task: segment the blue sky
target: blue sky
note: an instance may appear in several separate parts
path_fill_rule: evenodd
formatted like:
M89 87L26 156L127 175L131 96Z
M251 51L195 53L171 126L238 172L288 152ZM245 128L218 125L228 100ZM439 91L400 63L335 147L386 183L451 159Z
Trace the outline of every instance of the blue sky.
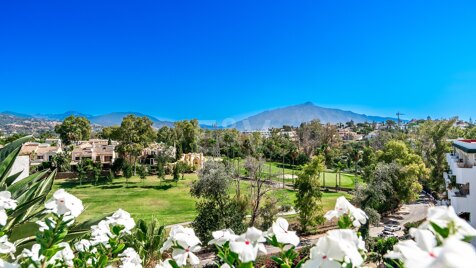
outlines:
M457 115L463 118L476 117L476 1L362 1L249 1L239 0L201 1L46 1L1 1L0 9L0 109L28 113L59 113L70 109L94 115L115 111L137 111L169 119L198 118L204 120L219 120L230 117L235 118L261 110L311 101L320 106L339 108L373 115L392 116L398 111L405 113L407 118L431 116L435 118Z

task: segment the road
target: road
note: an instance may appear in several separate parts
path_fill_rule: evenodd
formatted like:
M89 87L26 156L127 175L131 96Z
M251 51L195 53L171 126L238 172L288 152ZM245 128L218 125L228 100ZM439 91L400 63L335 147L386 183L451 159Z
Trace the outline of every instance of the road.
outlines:
M376 237L384 230L383 225L388 223L392 220L397 222L403 228L404 224L411 222L415 222L420 221L426 218L427 213L428 209L432 204L429 199L421 199L416 202L411 204L406 204L401 207L399 211L387 217L383 218L381 226L372 226L370 229L370 236ZM403 230L395 233L396 236L399 237L404 235Z

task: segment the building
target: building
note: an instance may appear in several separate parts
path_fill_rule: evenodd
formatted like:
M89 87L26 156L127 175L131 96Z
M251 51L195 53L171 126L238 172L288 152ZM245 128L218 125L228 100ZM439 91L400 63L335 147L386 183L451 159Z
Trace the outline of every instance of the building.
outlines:
M190 166L192 166L196 169L194 170L199 170L204 167L203 166L205 161L205 158L203 154L201 153L188 153L182 155L180 160L178 161L181 161L185 163Z
M30 142L24 143L20 151L19 156L28 156L30 161L30 166L35 166L39 165L44 162L51 161L54 156L59 153L63 152L61 145L61 142L56 141L56 143L50 142L52 143L46 143Z
M453 151L449 154L447 154L447 160L449 167L449 171L444 173L444 177L447 188L447 192L449 205L453 206L457 214L462 218L468 221L472 226L476 228L476 140L455 140L453 143Z
M347 141L359 141L363 139L363 135L357 133L353 131L349 128L339 128L338 131L338 133L342 140Z
M14 182L17 182L29 176L30 174L30 159L28 155L20 155L15 158L15 159L8 176L12 176L12 175L20 173L18 177L16 178Z
M175 158L176 154L176 150L175 146L169 146L164 143L152 143L147 147L142 150L141 161L142 163L152 165L157 165L156 158L160 156L170 159Z
M99 139L92 139L87 141L81 141L77 142L72 151L71 156L72 160L71 165L77 165L81 160L86 159L90 159L95 162L100 162L104 165L108 165L112 164L117 157L115 150L115 148L118 143L114 141L105 140Z

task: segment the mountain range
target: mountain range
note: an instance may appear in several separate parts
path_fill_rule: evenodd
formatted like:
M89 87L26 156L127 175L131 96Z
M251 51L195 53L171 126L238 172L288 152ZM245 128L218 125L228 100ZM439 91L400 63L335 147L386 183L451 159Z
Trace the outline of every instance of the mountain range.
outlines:
M397 120L396 118L376 116L371 116L363 114L359 114L354 112L337 109L320 107L310 102L264 111L239 121L232 125L226 126L231 128L234 127L240 130L257 130L282 127L283 125L298 126L302 123L317 119L324 123L344 123L352 120L356 123L365 122L382 122L388 120ZM173 122L169 121L160 120L153 116L148 115L136 112L115 112L99 115L89 115L73 111L69 111L59 114L38 114L30 115L6 111L1 114L25 118L33 118L57 121L61 121L65 118L71 115L79 116L83 116L89 119L92 124L96 124L102 126L120 125L122 118L129 114L133 114L137 116L145 116L152 120L154 126L158 128L164 126L173 126ZM201 125L205 128L209 128L211 126Z
M343 123L353 121L356 123L369 122L383 122L387 120L392 120L397 121L397 118L375 116L371 116L363 114L359 114L351 111L346 111L338 109L328 108L317 106L310 102L302 104L284 107L262 112L244 119L231 126L241 130L257 130L281 127L284 125L294 126L298 126L302 123L317 119L324 123L332 123L330 124Z
M25 118L32 118L48 120L57 121L62 121L67 117L72 115L77 116L81 116L85 117L93 124L104 126L109 126L120 125L123 118L128 115L131 114L138 116L146 116L153 122L155 127L159 128L163 126L173 126L173 122L160 120L155 117L148 115L136 112L115 112L99 115L91 115L78 112L74 111L68 111L64 113L58 114L36 114L32 115L17 113L9 111L5 111L0 114L8 115Z

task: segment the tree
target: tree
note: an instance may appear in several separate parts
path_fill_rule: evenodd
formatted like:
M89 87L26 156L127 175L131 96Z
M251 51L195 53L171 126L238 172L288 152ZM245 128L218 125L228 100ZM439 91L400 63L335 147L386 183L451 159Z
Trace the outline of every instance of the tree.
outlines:
M260 216L260 208L262 200L271 189L267 184L267 180L261 174L262 168L264 161L261 159L257 159L250 156L246 158L244 166L248 176L251 181L250 196L251 213L251 217L249 225L254 226L258 217Z
M123 176L125 177L126 181L126 187L128 187L128 180L132 177L133 173L133 169L131 165L125 162L122 168Z
M91 169L92 171L95 182L95 185L97 185L99 181L100 177L101 179L102 165L100 161L92 163Z
M295 187L297 191L295 204L299 214L299 219L302 232L307 232L309 226L314 226L322 221L322 211L321 200L322 194L320 190L320 174L324 169L324 161L322 156L316 156L306 165L304 166L295 183Z
M148 146L148 144L155 140L156 134L152 128L153 122L149 118L145 117L138 117L134 115L129 115L124 117L118 130L118 140L120 143L115 149L128 160L128 162L134 166L134 175L136 171L136 167L137 159L141 153L144 148Z
M408 173L408 168L401 165L395 162L390 163L379 163L376 168L372 176L366 185L358 186L354 197L354 201L359 204L361 208L365 209L370 208L375 210L381 214L390 211L394 211L400 207L403 203L407 203L415 200L422 189L422 188L417 178L410 173Z
M191 120L187 120L179 121L174 123L175 136L177 141L177 145L181 153L185 153L196 152L198 148L198 138L200 133L200 129L199 125L198 120L195 119Z
M116 158L113 163L111 169L114 173L114 175L118 176L119 172L123 170L125 164L126 164L124 159L119 157L120 158Z
M82 159L77 165L76 167L78 178L81 186L83 181L83 180L87 178L88 171L90 170L90 165L89 161L85 160Z
M111 140L118 140L120 132L119 131L119 126L112 126L108 127L104 127L101 131L99 135L101 138Z
M409 188L401 190L408 191L408 198L403 199L408 202L416 199L421 191L421 186L419 182L427 179L429 175L429 170L419 155L411 151L403 141L391 140L384 146L384 150L377 152L377 158L379 162L383 162L388 164L395 163L401 166L402 168L399 172L399 178L402 184L408 186Z
M165 126L164 126L159 129L158 128L157 137L157 142L159 143L163 143L169 146L173 146L176 142L177 140L175 132L175 130L169 127Z
M61 124L55 126L55 132L59 134L62 141L64 145L69 145L73 142L83 140L88 140L91 134L91 130L90 121L84 117L71 115L63 120Z
M140 165L138 168L138 175L142 182L143 184L146 178L147 178L148 172L147 167L144 165Z
M177 184L180 178L180 169L179 171L180 167L176 164L175 163L173 170L173 181Z
M198 177L200 178L192 184L190 191L192 196L200 199L197 203L196 207L198 214L192 224L199 237L205 241L210 239L212 231L226 228L230 228L241 233L245 228L243 223L246 213L246 206L240 199L229 197L228 190L232 182L232 178L227 171L223 163L214 161L207 161L204 166L200 171Z
M71 167L70 166L71 158L70 154L66 151L63 152L59 153L58 153L52 157L52 167L56 168L58 171L59 172L70 171Z
M420 125L414 136L414 142L416 150L422 158L427 166L431 169L430 180L428 186L431 190L440 191L444 190L444 185L443 173L447 166L445 155L447 153L451 150L450 142L446 141L449 137L449 133L456 119L451 120L431 121L426 121Z
M162 157L158 157L160 158L157 158L157 177L161 182L165 177L165 162L163 158Z

